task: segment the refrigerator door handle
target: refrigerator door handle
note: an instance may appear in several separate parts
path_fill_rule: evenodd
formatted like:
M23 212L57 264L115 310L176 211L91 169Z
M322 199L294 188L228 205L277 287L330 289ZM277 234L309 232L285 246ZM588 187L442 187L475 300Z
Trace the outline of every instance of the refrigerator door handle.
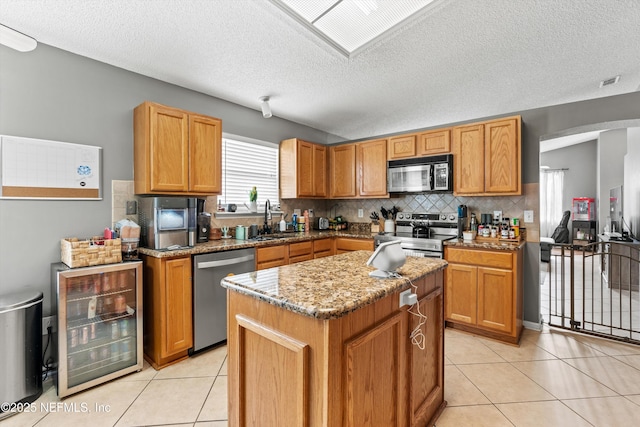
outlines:
M210 261L206 262L201 262L197 263L197 268L200 269L213 268L223 266L227 266L241 263L254 260L254 255L248 255L242 257L234 258L223 260Z

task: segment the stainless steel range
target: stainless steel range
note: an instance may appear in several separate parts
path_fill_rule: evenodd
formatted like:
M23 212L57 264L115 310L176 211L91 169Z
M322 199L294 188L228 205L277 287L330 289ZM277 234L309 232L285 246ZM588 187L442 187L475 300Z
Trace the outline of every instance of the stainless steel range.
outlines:
M396 219L396 234L388 234L382 233L375 236L374 240L376 248L381 242L396 240L400 240L402 249L407 256L424 257L443 258L444 254L444 246L443 242L457 237L458 230L457 225L457 214L453 212L437 213L426 213L398 212Z

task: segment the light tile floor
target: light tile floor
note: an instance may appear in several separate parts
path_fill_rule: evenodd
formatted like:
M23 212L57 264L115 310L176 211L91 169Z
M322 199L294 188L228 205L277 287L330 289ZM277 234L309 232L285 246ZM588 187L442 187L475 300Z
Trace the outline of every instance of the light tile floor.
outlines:
M587 426L620 427L637 425L640 418L640 347L545 327L542 331L525 330L519 347L448 329L445 330L445 395L448 405L436 423L437 427L496 426L524 427L529 426ZM62 400L67 407L58 407L55 389L50 386L36 403L36 412L19 414L0 422L0 427L19 426L171 426L218 427L227 426L227 393L226 346L221 346L159 371L146 364L143 370ZM51 406L57 412L41 410L40 403ZM108 411L96 412L96 406L108 407ZM82 413L84 404L92 412Z

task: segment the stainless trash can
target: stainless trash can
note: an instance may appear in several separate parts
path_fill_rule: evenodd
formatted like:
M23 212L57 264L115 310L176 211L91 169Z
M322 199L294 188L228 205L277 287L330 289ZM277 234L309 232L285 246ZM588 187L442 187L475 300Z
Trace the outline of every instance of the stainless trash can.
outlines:
M8 403L33 402L42 394L42 306L43 296L42 292L26 291L10 294L0 295L0 379L0 402ZM0 411L0 420L13 413Z

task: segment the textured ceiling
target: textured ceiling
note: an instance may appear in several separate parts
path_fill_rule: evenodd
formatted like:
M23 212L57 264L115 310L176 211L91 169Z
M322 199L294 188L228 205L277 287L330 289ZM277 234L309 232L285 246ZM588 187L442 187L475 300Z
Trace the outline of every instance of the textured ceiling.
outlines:
M267 0L116 0L98 1L76 0L1 0L0 23L27 34L45 44L259 110L259 97L268 94L274 115L350 139L400 132L545 106L636 91L640 86L640 5L638 0L473 0L437 0L431 10L350 59L343 56ZM600 89L599 81L620 74L620 82Z

